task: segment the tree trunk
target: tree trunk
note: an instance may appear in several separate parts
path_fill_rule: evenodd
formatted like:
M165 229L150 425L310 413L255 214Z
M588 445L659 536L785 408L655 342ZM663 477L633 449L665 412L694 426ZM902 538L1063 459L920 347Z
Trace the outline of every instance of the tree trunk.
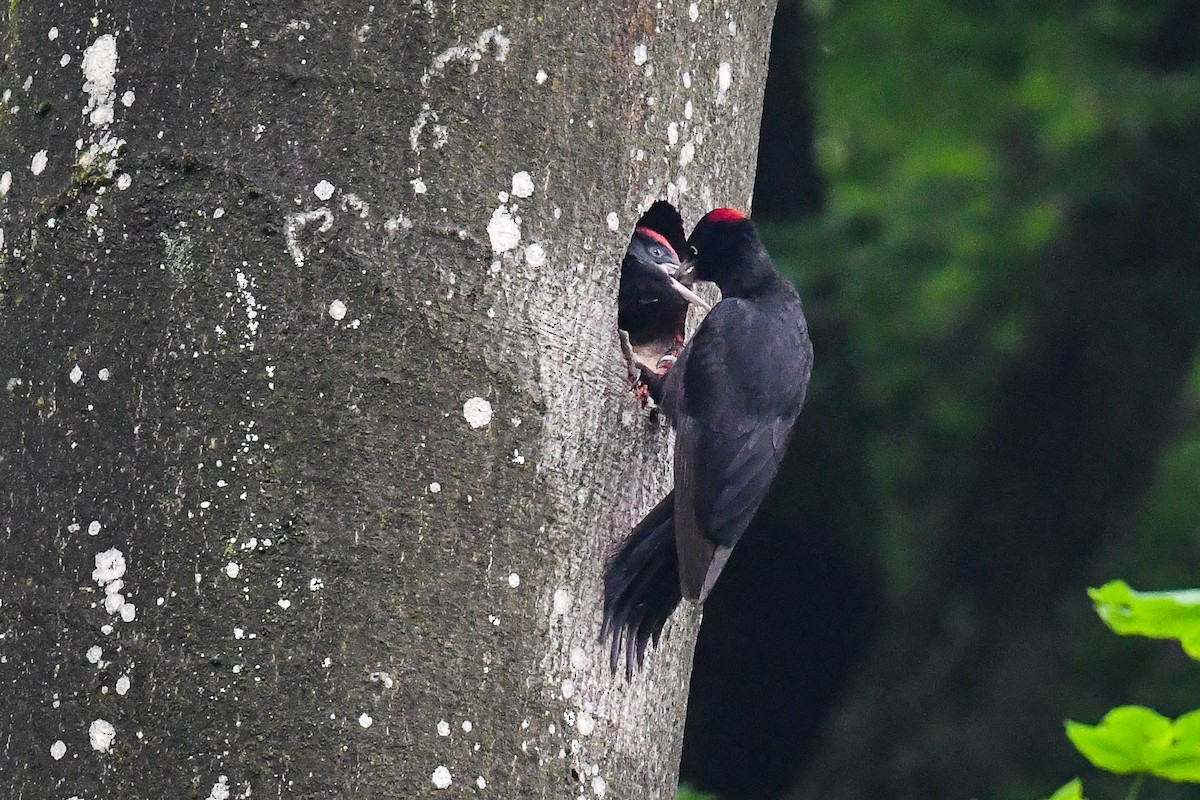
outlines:
M673 796L697 614L684 609L632 685L610 677L598 643L601 556L669 487L668 433L629 397L615 333L616 268L640 206L664 194L679 202L690 222L714 204L745 205L750 197L772 4L448 4L215 4L166 12L122 1L94 11L24 0L6 5L0 90L0 306L6 346L0 354L0 544L0 748L12 797L475 796Z

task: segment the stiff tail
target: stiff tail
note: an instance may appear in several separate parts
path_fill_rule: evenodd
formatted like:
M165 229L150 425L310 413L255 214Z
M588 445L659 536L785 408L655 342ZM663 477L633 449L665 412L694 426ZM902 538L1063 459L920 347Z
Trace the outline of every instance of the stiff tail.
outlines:
M671 492L640 522L607 560L604 576L604 622L600 637L602 641L611 636L610 667L615 674L624 655L626 678L631 678L635 667L641 668L648 642L652 641L657 646L659 636L667 620L682 599L674 531L674 492Z

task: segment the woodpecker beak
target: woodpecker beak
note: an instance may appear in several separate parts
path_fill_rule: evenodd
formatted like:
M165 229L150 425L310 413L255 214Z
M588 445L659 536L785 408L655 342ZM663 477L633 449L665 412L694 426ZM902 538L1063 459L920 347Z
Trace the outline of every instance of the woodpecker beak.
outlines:
M690 267L679 270L672 263L660 263L656 265L663 270L672 288L682 297L690 303L698 306L706 311L710 310L709 304L693 291L678 280L677 275L682 277L690 272Z
M691 256L682 260L682 263L675 276L687 285L692 285L697 281L696 276L697 262L695 248L691 248Z

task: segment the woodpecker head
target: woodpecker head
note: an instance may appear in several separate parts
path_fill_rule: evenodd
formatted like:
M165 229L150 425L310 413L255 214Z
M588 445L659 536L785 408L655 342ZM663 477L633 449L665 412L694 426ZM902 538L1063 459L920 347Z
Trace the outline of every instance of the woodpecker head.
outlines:
M705 309L709 308L707 303L678 279L683 268L678 254L675 249L664 235L648 227L637 227L627 249L623 268L634 270L641 280L657 285L678 295L689 303L696 304Z
M717 208L705 215L695 227L687 243L693 256L691 260L695 279L716 283L724 296L740 296L751 292L776 273L761 243L755 226L744 213L730 208Z

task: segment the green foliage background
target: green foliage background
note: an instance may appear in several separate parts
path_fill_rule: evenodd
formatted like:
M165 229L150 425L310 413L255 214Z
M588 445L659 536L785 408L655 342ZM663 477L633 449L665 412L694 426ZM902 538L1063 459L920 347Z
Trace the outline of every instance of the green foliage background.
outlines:
M817 119L816 151L828 189L826 210L813 222L767 228L772 251L802 287L812 313L835 319L849 336L842 351L823 351L818 383L850 367L860 376L870 462L885 523L859 533L883 553L890 578L901 591L915 579L906 556L944 519L963 477L1007 363L1019 352L1055 266L1054 245L1074 209L1126 191L1140 166L1128 160L1143 138L1162 129L1189 129L1200 113L1200 68L1166 69L1146 57L1165 45L1153 39L1178 4L1164 2L1024 3L980 4L927 0L872 0L850 3L816 0L807 6L815 26L812 63ZM1193 546L1200 481L1200 430L1190 423L1200 396L1198 370L1178 439L1161 458L1159 478L1135 529L1158 547ZM1165 574L1124 573L1132 580L1188 579L1168 566L1184 564L1168 556L1161 559Z
M769 247L801 287L811 320L836 337L819 342L811 402L847 408L866 456L867 490L844 516L846 534L882 565L894 604L921 593L930 538L953 522L976 453L987 446L985 424L1005 392L1009 367L1022 357L1057 278L1073 221L1082 208L1126 199L1150 170L1196 172L1196 165L1156 141L1194 138L1200 130L1200 19L1191 3L1153 1L972 3L945 0L812 0L804 7L812 24L809 60L817 123L814 149L828 191L822 213L805 222L763 225ZM1116 525L1124 533L1093 555L1089 578L1096 582L1119 576L1143 588L1200 586L1200 370L1197 365L1182 397L1161 398L1171 409L1171 432L1157 453L1150 488ZM1076 610L1078 637L1060 645L1077 678L1068 701L1076 719L1097 722L1109 707L1101 698L1121 694L1175 717L1200 705L1200 673L1175 647L1114 638L1085 613L1082 598ZM1063 739L1063 775L1082 773L1091 797L1118 796L1124 786L1092 775ZM1046 796L1048 788L1014 780L1003 797ZM1153 797L1198 797L1196 789L1169 786ZM1153 322L1130 336L1155 336Z

